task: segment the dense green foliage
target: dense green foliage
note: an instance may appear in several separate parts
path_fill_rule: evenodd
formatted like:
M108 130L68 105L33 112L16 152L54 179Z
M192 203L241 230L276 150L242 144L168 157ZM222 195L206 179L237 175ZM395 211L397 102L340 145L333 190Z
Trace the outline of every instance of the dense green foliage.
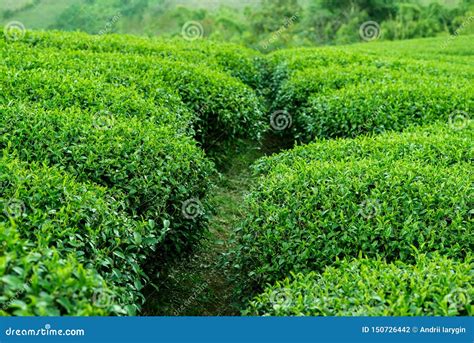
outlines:
M223 71L211 69L214 63L204 66L197 60L196 64L176 61L174 57L147 55L146 46L155 46L149 42L142 51L138 44L134 53L125 54L113 52L117 45L102 44L110 49L108 53L84 51L75 51L73 43L83 36L65 35L72 38L68 42L72 50L65 52L56 48L43 48L34 38L30 44L4 45L2 51L7 69L5 76L5 103L16 98L42 102L49 108L66 108L74 105L89 111L100 112L109 112L115 115L139 116L145 119L150 119L161 125L167 124L183 131L193 131L196 139L209 151L216 143L216 139L227 143L239 138L250 138L259 139L266 128L262 118L263 114L260 100L252 89ZM195 51L183 49L182 57L172 42L161 43L162 52L168 47L184 60ZM42 38L41 42L61 42L68 39L54 33ZM205 58L198 49L196 55L200 58ZM117 38L116 44L128 42ZM247 73L257 76L257 81L259 76L252 70ZM135 41L129 37L132 48ZM37 86L33 89L29 88L30 83ZM237 61L228 64L239 64ZM57 72L51 76L51 71ZM32 51L31 46L37 47Z
M363 259L342 262L335 267L327 267L322 274L310 273L296 275L290 279L286 279L269 288L250 303L247 314L260 315L352 316L435 316L472 315L474 309L472 303L474 295L472 264L472 256L461 263L444 257L434 257L420 256L413 265L398 262L392 263Z
M0 314L33 315L49 315L134 314L140 307L142 282L146 277L141 267L146 258L165 234L163 227L158 229L149 222L133 221L122 213L123 201L108 197L105 189L89 183L79 183L73 178L61 172L56 168L51 168L35 163L27 165L14 159L3 157L0 161L0 183L1 189L0 208L2 246L0 296L2 303Z
M0 126L4 132L0 138L0 148L15 151L22 161L45 161L50 165L58 166L82 181L91 181L108 188L112 196L124 199L125 210L133 217L141 217L153 221L160 231L163 221L170 221L173 232L174 248L179 251L189 242L199 238L205 225L206 217L201 217L196 220L187 220L181 213L182 202L192 198L204 199L210 184L209 177L212 173L212 165L205 159L203 154L190 139L164 128L133 118L122 120L117 118L103 126L97 124L95 116L75 109L47 111L33 106L12 105L1 107Z
M317 138L352 137L366 133L378 133L388 130L400 130L412 124L425 124L441 119L447 122L458 110L469 114L474 107L474 89L471 81L474 74L473 64L455 63L436 64L429 61L416 61L402 56L368 55L364 53L367 49L356 47L345 51L338 49L310 49L288 50L276 53L271 57L275 72L273 76L275 92L274 110L286 110L292 118L292 126L282 133L305 143ZM455 46L469 45L471 37L459 38ZM465 55L472 56L472 50Z
M46 32L29 32L27 39L21 42L31 47L52 48L75 51L82 50L98 53L121 53L111 57L126 58L128 54L134 54L152 57L210 67L227 73L241 80L246 84L256 89L260 88L262 79L260 66L265 63L265 59L256 51L235 44L217 43L210 41L188 41L181 39L165 39L160 37L149 39L123 35L107 35L99 37L80 33L72 35L59 32L50 31Z
M202 147L212 150L213 139L219 144L229 144L238 138L259 138L265 129L262 119L262 102L253 89L227 72L232 66L240 64L236 49L224 50L210 43L206 49L173 46L173 42L147 43L141 48L143 40L127 37L125 41L118 36L115 45L103 39L103 50L87 48L88 39L97 40L80 34L44 34L28 33L28 37L18 42L1 40L0 148L4 154L2 176L5 186L0 194L2 227L12 240L19 236L23 244L11 245L2 255L3 314L100 314L137 314L144 300L141 292L144 284L149 283L147 272L160 273L171 261L182 259L206 235L211 209L207 199L215 169ZM235 74L256 77L253 82L260 82L260 76L243 65ZM21 205L21 216L11 216L9 203ZM35 280L52 268L58 269L49 280ZM146 46L174 53L169 55L147 51ZM258 61L249 57L247 65L257 70ZM120 46L129 42L129 53L120 52ZM216 56L205 58L206 51L214 51ZM45 259L35 256L44 249ZM60 285L61 276L69 279ZM71 283L78 283L74 287L64 288ZM186 60L194 55L194 62ZM60 44L69 43L69 49Z
M36 248L34 243L20 237L14 227L7 223L0 222L0 238L2 242L0 249L2 260L0 265L1 285L0 289L2 292L0 298L2 305L0 309L0 315L58 315L62 314L87 315L106 315L118 312L105 303L107 308L93 305L91 300L94 296L94 290L99 293L115 290L108 287L100 276L93 270L84 268L72 255L61 258L56 249L44 247Z
M473 131L472 124L463 130L454 130L444 123L433 127L402 134L390 133L373 138L369 137L353 140L323 141L299 148L260 162L255 168L263 174L247 201L246 218L239 233L240 241L235 253L245 287L256 290L286 277L292 272L320 271L342 258L362 255L371 258L381 257L390 261L413 262L415 252L436 252L454 258L464 258L473 245L472 184L474 180L472 147Z
M466 271L474 241L472 204L474 129L470 115L474 106L472 51L469 47L472 36L460 37L444 45L441 39L401 43L383 42L339 48L293 49L266 55L231 44L173 39L148 39L116 35L91 36L81 33L29 32L19 41L0 39L0 225L0 315L128 315L141 313L144 284L155 286L170 265L182 262L208 233L215 166L240 141L260 141L273 130L270 139L309 143L256 162L255 166L256 183L242 207L245 219L236 230L235 248L226 254L237 275L234 285L246 299L264 291L250 306L249 314L424 314L459 315L472 314L468 299L462 307L452 307L446 297L456 288L466 289L469 279L465 274L444 276L449 269ZM251 27L264 35L279 27L268 15L274 6L266 0ZM271 300L282 284L289 288L294 302L290 307L275 307ZM276 130L274 113L290 115L289 125L281 130ZM410 283L404 298L390 294L394 283ZM276 1L280 15L290 14L291 1ZM364 286L355 279L340 281L350 270L368 283ZM399 13L388 5L370 17ZM327 307L315 306L323 291L328 297ZM437 262L444 268L422 281ZM372 292L379 292L375 304Z

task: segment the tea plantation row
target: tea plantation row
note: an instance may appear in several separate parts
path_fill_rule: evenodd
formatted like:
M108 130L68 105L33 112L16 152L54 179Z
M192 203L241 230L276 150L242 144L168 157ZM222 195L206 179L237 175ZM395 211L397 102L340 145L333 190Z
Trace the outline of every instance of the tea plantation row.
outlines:
M271 131L270 114L277 110L290 117L293 124L276 134L304 143L320 138L349 137L392 130L401 131L414 124L425 126L402 133L386 133L380 136L320 141L259 161L254 168L260 179L244 207L248 216L237 232L238 246L230 255L235 266L240 293L245 299L262 292L245 313L264 314L388 314L392 282L401 282L392 274L405 269L403 281L411 284L406 293L412 295L392 313L471 314L469 276L449 276L450 270L468 270L472 240L472 124L463 114L473 112L472 66L464 64L467 53L462 36L448 48L456 61L437 64L425 56L388 54L366 52L361 45L339 50L333 48L284 51L267 56L237 46L204 42L167 41L111 35L97 37L76 33L28 33L21 42L0 41L0 150L0 236L0 315L130 315L139 313L144 299L141 292L151 276L174 260L185 257L206 233L211 209L208 200L220 153L240 139L259 140ZM344 275L350 268L364 280L387 280L387 288L373 288L380 299L373 307L371 284L353 291L360 306L339 301L351 284L334 276L334 270ZM427 288L420 282L438 260L441 267L432 278L447 276L438 287ZM419 293L436 300L433 306L419 307ZM288 296L283 304L273 301L283 284ZM338 305L314 306L323 295ZM366 266L388 271L370 274ZM318 287L320 277L329 288ZM459 287L464 292L450 294Z
M259 139L266 129L261 98L256 91L227 71L232 70L249 84L244 75L255 75L244 67L239 71L228 66L241 64L241 51L230 46L226 48L210 44L204 49L183 44L179 47L173 42L147 44L167 54L147 53L147 47L140 47L140 39L115 37L121 45L115 45L107 40L79 34L52 34L28 33L24 40L16 42L1 41L0 148L3 154L0 174L1 196L0 218L5 244L0 246L1 264L0 313L4 315L75 315L138 314L145 299L141 292L151 273L159 273L169 263L186 255L206 234L210 210L207 199L216 170L210 157L219 145L226 146L240 138ZM104 48L82 49L82 43L91 41ZM258 68L250 54L248 67ZM130 53L115 50L135 46Z
M279 134L301 142L314 142L261 160L253 167L259 178L244 207L246 218L238 230L238 244L233 252L243 297L258 293L244 313L254 315L472 315L474 294L472 249L474 245L473 189L474 179L474 126L470 117L474 106L473 65L472 37L459 37L447 48L441 48L443 39L411 42L387 43L357 45L345 48L283 50L270 56L270 62L274 67L273 80L274 108L288 117L286 129Z
M334 272L327 267L351 268L351 260L359 257L384 260L388 263L416 264L418 254L438 254L451 260L462 269L471 269L471 253L474 244L473 225L473 187L474 177L472 144L474 133L472 124L464 130L453 131L445 124L437 124L428 128L414 129L404 133L392 133L373 137L316 142L262 161L255 167L262 175L257 186L247 200L247 218L241 228L239 246L235 251L247 294L264 288L295 273L322 272L327 290L311 286L310 278L316 283L319 277L309 273L302 282L296 281L287 287L295 303L285 303L285 310L273 312L283 304L268 301L268 294L253 304L257 313L278 314L297 312L332 315L350 314L350 303L331 309L331 305L313 313L312 301L307 300L308 309L301 309L298 298L300 294L311 299L322 296L329 302L348 300L330 283L339 280L343 289L352 287L350 282L336 278L328 280L324 277ZM414 307L404 314L444 315L449 314L472 314L471 302L473 289L466 284L466 277L472 282L472 273L449 283L450 291L446 294L444 288L434 288L424 295L423 277L411 279L410 288L399 294L401 302L405 296L429 300L435 297L438 305L424 310L410 301L403 306ZM372 289L369 284L362 286L371 295L379 298L377 307L365 313L374 315L403 314L405 310L391 303L391 284L374 273L368 283L381 282L380 290ZM459 287L471 296L460 299L447 311L437 311L444 306L449 307L447 295ZM430 272L440 279L450 278L451 267L421 271L422 275ZM365 304L367 294L362 296L354 305ZM393 268L382 264L378 269ZM334 293L327 294L328 289L334 289ZM354 282L355 271L349 281Z

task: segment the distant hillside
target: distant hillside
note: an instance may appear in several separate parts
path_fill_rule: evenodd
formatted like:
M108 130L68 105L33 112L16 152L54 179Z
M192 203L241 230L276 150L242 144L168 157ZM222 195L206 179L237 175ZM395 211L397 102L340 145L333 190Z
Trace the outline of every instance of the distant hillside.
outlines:
M192 24L191 28L199 37L240 44L266 52L291 47L356 43L361 41L360 28L363 23L376 23L377 37L384 40L399 40L423 37L431 37L474 33L474 0L395 0L391 2L374 0L360 0L343 1L311 0L60 0L0 0L0 25L4 26L13 21L20 21L28 30L46 30L79 31L94 34L122 33L143 36L181 36L188 24Z

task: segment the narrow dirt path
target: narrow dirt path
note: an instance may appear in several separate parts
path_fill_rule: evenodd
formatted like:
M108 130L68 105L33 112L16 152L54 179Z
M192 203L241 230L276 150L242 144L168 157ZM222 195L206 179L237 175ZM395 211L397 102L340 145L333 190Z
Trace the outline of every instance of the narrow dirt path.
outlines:
M229 271L224 262L224 256L230 249L232 232L246 215L242 212L242 203L254 180L250 168L253 162L262 157L276 152L280 150L278 142L268 140L263 147L259 147L255 144L250 144L239 149L228 162L226 170L222 172L221 176L216 182L217 186L211 196L216 212L210 223L210 230L209 237L195 254L185 261L173 267L166 277L164 282L160 282L160 290L149 293L142 315L181 316L225 316L240 315L239 309L233 302L233 285L229 283Z

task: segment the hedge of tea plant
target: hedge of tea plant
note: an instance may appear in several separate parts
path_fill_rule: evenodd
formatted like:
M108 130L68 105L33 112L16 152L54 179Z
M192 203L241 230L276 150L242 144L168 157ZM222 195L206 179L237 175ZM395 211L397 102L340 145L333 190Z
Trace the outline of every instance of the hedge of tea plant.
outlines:
M454 88L441 86L435 82L426 81L418 83L414 79L412 82L404 81L389 83L385 81L368 84L356 84L328 94L318 94L311 98L307 106L303 106L296 116L294 128L295 135L299 140L310 141L315 138L352 137L367 133L378 133L388 130L400 131L413 124L427 124L439 120L449 121L456 111L461 111L469 114L474 108L474 87L465 83L465 87Z
M183 135L178 135L172 129L158 127L152 123L133 118L122 119L118 118L103 123L97 120L97 116L71 108L66 110L44 110L40 107L13 103L8 106L1 106L0 127L2 131L0 138L0 148L15 152L21 160L31 162L45 162L51 166L56 166L75 176L80 181L89 181L108 188L113 197L122 198L124 210L131 216L152 221L158 230L162 229L163 222L169 222L171 232L168 246L175 251L180 251L201 237L207 224L207 215L202 215L190 219L182 214L183 203L190 199L201 199L202 205L200 212L207 212L206 196L211 184L210 177L214 172L212 163L206 159L202 150L198 148L193 140Z
M415 264L408 264L401 262L388 263L379 260L361 259L343 261L335 267L328 267L320 274L312 272L305 274L300 273L277 283L273 286L269 287L252 301L245 314L271 316L473 316L474 276L472 268L473 260L471 256L460 262L437 255L418 257Z
M114 292L113 288L109 287L98 273L94 270L85 268L72 254L64 256L60 255L55 248L43 247L38 247L32 242L20 237L14 225L4 222L0 222L0 238L2 242L0 246L0 257L2 261L0 265L0 316L14 315L21 316L81 315L85 316L96 315L111 315L123 313L119 305L97 304L92 303L94 296L103 292Z
M418 61L413 58L403 58L399 56L365 54L356 49L299 49L279 52L269 57L274 69L274 97L273 110L288 111L293 123L282 133L302 142L309 142L318 138L352 137L367 133L378 133L388 130L400 131L412 124L427 124L437 120L448 120L456 110L471 113L474 106L474 90L471 80L474 73L474 67L462 64L436 63L432 61Z
M297 146L292 149L258 160L252 167L255 173L263 175L269 173L274 167L283 165L290 167L296 163L309 163L317 161L336 162L347 162L364 160L369 158L377 160L382 159L386 161L396 161L401 159L433 165L448 166L461 162L471 163L474 158L474 152L472 148L472 142L474 138L474 131L470 122L466 121L457 125L446 123L436 123L421 127L413 126L406 129L402 132L388 132L382 135L360 136L353 139L346 139L342 138L318 141L309 144Z
M376 56L382 54L385 56L391 56L401 58L411 58L418 60L432 61L442 67L441 63L444 64L463 64L467 67L472 67L472 58L474 54L472 47L472 35L458 35L452 40L453 36L449 37L429 38L405 40L393 41L379 41L368 44L355 44L347 47L350 51L366 54L372 56Z
M0 245L1 258L0 271L0 313L18 315L81 315L132 314L137 313L143 300L140 292L147 278L142 268L146 259L165 237L166 227L157 227L150 221L133 220L122 211L126 201L111 196L105 188L89 183L84 183L56 168L36 163L26 164L5 155L0 161L0 221L2 241Z
M464 258L474 245L472 207L472 187L474 179L472 140L473 134L472 125L462 130L455 130L441 124L424 131L402 134L386 134L377 138L366 137L355 140L324 141L300 148L266 160L255 167L263 174L247 199L245 208L246 218L238 231L239 242L235 251L236 265L249 292L261 290L267 283L273 283L286 277L292 272L321 271L341 258L363 256L371 258L381 257L390 262L400 260L409 263L414 261L414 254L436 252L455 259Z
M57 110L75 108L88 112L97 116L98 120L102 118L135 118L152 122L157 125L170 127L177 131L193 134L192 125L194 118L191 111L182 103L180 98L163 84L157 87L155 91L148 92L146 97L142 95L142 92L129 85L112 85L106 81L104 77L99 75L89 77L85 77L78 72L69 70L58 70L52 73L50 69L23 69L0 67L1 72L2 92L0 96L0 103L7 105L12 101L30 102L49 110Z
M473 104L471 52L461 47L444 49L441 64L425 53L369 53L363 45L340 50L335 48L286 50L266 56L234 45L200 41L150 39L114 35L92 36L79 33L29 32L17 43L0 39L0 148L4 156L0 161L0 234L5 242L0 248L0 315L109 315L138 314L144 299L141 290L155 264L165 268L171 259L183 257L205 234L211 210L207 200L215 167L205 154L218 160L213 148L225 148L241 139L259 140L269 128L270 110L286 110L292 117L292 125L282 132L295 140L314 143L259 161L254 168L260 178L245 202L246 219L237 231L238 243L231 253L240 288L247 298L280 280L301 301L283 310L272 303L275 288L269 288L251 304L249 314L318 314L311 304L318 301L321 291L334 291L327 308L316 308L323 312L367 314L385 313L472 314L472 307L454 308L443 300L447 290L446 279L417 284L434 263L463 272L472 246L473 127L469 119ZM338 300L339 289L346 290L344 284L333 286L333 276L351 269L362 280L387 280L386 288L380 287L379 303L366 299L370 288L349 286L362 307ZM417 285L399 305L388 309L395 296L389 293L391 282L409 282ZM463 288L466 278L447 275L450 284ZM415 257L436 252L443 256L434 261ZM371 272L368 266L377 270L386 267L396 274ZM367 133L380 133L392 130L405 132L360 137ZM419 298L435 300L417 308ZM357 137L322 141L318 138ZM324 288L313 281L326 279ZM386 46L374 46L374 51L382 51Z
M8 45L2 49L10 75L4 77L12 78L8 91L22 98L22 88L31 100L43 99L52 106L79 103L81 108L89 106L95 111L98 107L103 111L120 114L137 115L143 118L151 118L159 124L172 122L173 114L177 113L175 126L182 126L181 131L188 127L193 129L194 136L207 150L213 146L241 138L259 139L267 126L263 114L262 101L253 90L238 80L220 71L213 70L205 66L166 60L162 58L132 54L104 53L91 53L87 51L63 51L55 49L30 50L21 45L19 47ZM34 83L38 88L32 92L28 87L28 83ZM186 111L178 104L182 101L186 107ZM61 100L63 93L69 94ZM158 105L156 109L151 108L154 104ZM43 80L44 84L37 81ZM17 94L16 87L20 90Z
M28 47L41 48L57 48L63 50L79 50L102 53L119 53L123 55L136 55L149 56L174 61L179 61L199 65L203 65L226 72L242 81L256 90L260 91L263 76L262 68L266 63L265 57L256 51L234 44L218 43L205 40L189 41L182 39L142 38L125 35L104 35L99 37L77 32L71 33L48 31L50 32L28 32L28 36L20 42Z

